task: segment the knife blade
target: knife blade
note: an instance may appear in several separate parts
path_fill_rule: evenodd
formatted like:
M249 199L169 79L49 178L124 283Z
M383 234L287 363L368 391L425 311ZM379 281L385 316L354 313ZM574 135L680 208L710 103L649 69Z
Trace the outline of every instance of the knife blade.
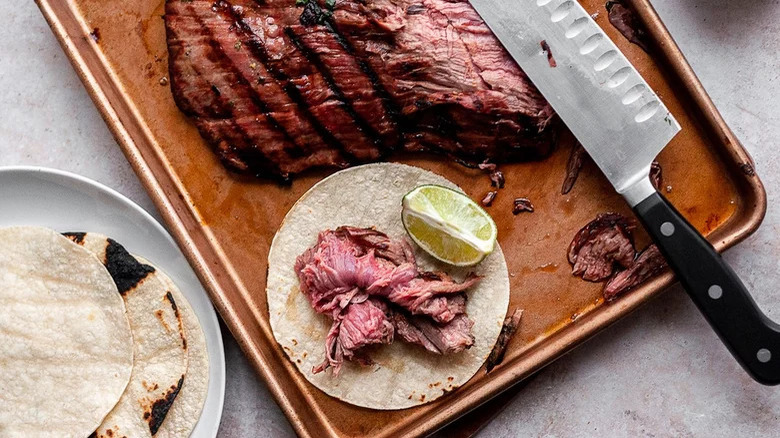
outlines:
M626 200L652 237L690 296L729 350L752 377L763 384L780 385L780 327L762 313L739 278L701 234L654 188L649 179L650 165L657 155L681 129L678 122L639 73L579 3L573 0L470 0L471 4L514 59L548 101L615 188Z
M583 8L574 0L470 0L472 4L504 46L549 102L569 129L582 144L619 193L631 195L634 184L648 175L651 162L680 129L680 125L637 71ZM556 66L552 68L542 41L554 58Z

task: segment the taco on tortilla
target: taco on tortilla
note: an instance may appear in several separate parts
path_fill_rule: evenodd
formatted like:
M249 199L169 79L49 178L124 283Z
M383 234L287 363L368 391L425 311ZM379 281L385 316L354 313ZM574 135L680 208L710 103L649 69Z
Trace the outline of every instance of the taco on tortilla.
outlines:
M493 347L500 332L509 302L509 282L505 260L499 246L476 267L458 268L438 262L409 243L401 219L401 199L406 193L423 184L436 184L460 190L445 178L421 169L401 164L381 163L351 168L334 174L314 186L292 207L273 240L269 254L267 296L271 327L277 342L307 380L326 393L348 403L374 409L402 409L430 402L466 383L482 366Z

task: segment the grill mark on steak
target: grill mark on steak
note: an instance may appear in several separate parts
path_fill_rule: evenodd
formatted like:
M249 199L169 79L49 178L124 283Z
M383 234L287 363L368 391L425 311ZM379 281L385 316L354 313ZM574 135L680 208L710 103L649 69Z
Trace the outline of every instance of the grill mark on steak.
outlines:
M284 29L285 33L291 41L311 64L315 66L322 75L331 91L335 94L345 112L350 115L360 131L367 135L377 147L380 152L380 157L384 155L388 150L382 151L383 142L382 138L374 127L369 124L357 111L354 104L346 97L344 92L335 79L326 62L321 59L320 55L305 42L301 35L297 34L293 26L289 26Z
M208 4L192 3L197 6L201 17L206 16L212 29L212 38L220 44L224 53L237 71L245 80L260 101L258 105L264 113L289 142L286 152L293 160L286 160L284 164L286 172L295 173L301 170L301 164L307 164L311 155L321 160L327 160L343 167L347 165L339 151L328 144L304 115L299 107L273 78L263 62L247 49L247 36L234 22L223 14L216 14ZM168 19L172 27L178 25L180 21L188 17L175 16Z
M213 100L209 102L212 109L211 113L215 115L223 115L230 126L229 132L222 131L223 135L238 141L243 147L236 146L234 142L218 144L217 150L225 154L221 157L226 164L230 165L237 170L244 171L250 169L267 171L267 176L279 178L283 181L288 180L289 176L283 173L275 161L271 160L269 156L257 148L245 126L239 124L234 109L229 105L226 97L220 92L218 87L207 79L200 68L193 63L189 66L197 79L206 83L213 92ZM168 31L177 38L186 54L187 50L201 50L201 47L191 47L189 42L181 37L171 26ZM213 38L209 38L206 47L219 56L221 49ZM205 37L210 36L210 31L199 18L192 16L200 26L200 36ZM212 135L211 131L204 128L208 126L208 120L200 118L196 123L202 133L206 131L208 135ZM205 58L216 64L216 61L206 54ZM224 60L224 52L221 57L216 60ZM239 137L235 137L235 132L240 133ZM237 163L245 164L244 167Z
M327 128L315 117L300 90L286 73L275 65L271 60L264 44L251 28L235 10L230 2L220 1L217 12L227 16L234 21L238 29L243 32L246 38L244 45L260 60L290 98L299 107L303 114L328 145L339 150L349 164L362 161L350 150Z
M379 75L369 64L366 60L360 57L351 42L337 28L334 22L331 18L327 18L325 24L328 30L332 32L336 40L345 50L350 55L355 59L359 67L368 78L371 83L375 93L379 96L386 112L398 131L402 133L408 131L408 127L409 121L402 116L400 107L394 100L380 79ZM402 140L399 135L398 144L394 147L399 149L403 147Z

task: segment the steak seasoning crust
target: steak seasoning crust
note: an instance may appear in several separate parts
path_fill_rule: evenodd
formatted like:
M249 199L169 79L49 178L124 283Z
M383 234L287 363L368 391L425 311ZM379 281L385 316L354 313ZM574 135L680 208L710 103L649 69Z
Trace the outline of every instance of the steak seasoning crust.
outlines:
M346 167L356 163L381 160L394 150L439 152L470 166L488 159L493 162L539 158L549 154L554 141L554 129L547 129L554 112L467 1L427 0L325 0L232 0L167 0L165 17L172 93L178 107L193 119L203 137L207 140L227 167L259 176L284 180L311 167Z

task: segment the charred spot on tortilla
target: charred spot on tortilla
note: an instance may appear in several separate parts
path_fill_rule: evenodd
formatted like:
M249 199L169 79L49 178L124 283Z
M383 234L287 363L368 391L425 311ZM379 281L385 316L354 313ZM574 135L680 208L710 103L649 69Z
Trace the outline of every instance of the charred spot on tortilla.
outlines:
M459 388L459 385L454 385L444 388L442 388L442 395L446 395L451 393L455 391Z
M137 286L147 275L155 271L154 267L140 263L131 255L127 251L122 245L109 238L105 256L106 257L105 264L107 269L115 282L120 294L124 295L130 290Z
M182 343L182 348L186 350L187 348L187 343L186 338L184 335L183 322L176 303L175 299L170 291L166 291L165 299L169 302L176 318L179 328L179 332Z
M170 303L176 317L178 318L180 317L178 309L175 301L170 291L167 291L165 296L166 298L169 302Z
M61 233L66 237L67 237L75 243L82 245L86 234L85 232L64 232L66 233Z
M184 375L182 375L177 384L171 386L167 392L160 398L154 401L149 408L145 411L143 417L147 422L152 435L156 434L183 385Z

